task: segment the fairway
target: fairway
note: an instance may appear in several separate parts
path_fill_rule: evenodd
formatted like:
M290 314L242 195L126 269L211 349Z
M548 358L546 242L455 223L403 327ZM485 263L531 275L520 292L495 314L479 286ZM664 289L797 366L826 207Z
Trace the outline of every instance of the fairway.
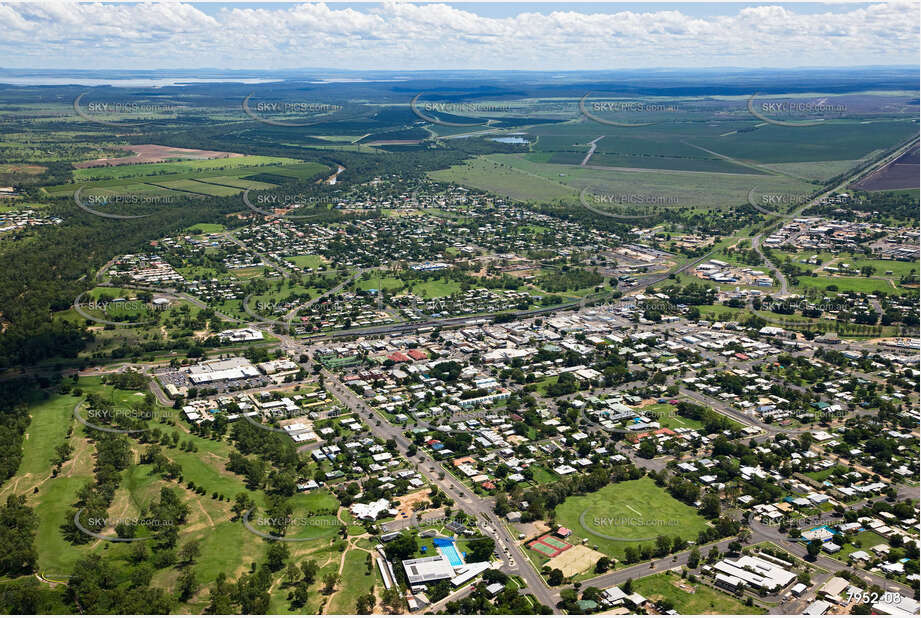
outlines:
M665 489L656 486L653 480L647 477L635 480L609 485L600 490L584 496L571 496L556 509L557 522L573 531L573 543L582 538L588 538L587 545L615 558L622 559L624 550L628 546L654 545L657 536L662 535L672 538L677 535L686 540L696 540L698 533L707 528L707 521L696 513L696 509L680 502L669 495Z

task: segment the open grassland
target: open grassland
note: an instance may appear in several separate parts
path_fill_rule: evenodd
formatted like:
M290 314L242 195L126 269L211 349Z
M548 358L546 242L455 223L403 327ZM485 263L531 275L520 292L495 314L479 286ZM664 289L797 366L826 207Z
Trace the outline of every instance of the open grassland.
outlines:
M457 281L443 279L431 280L415 284L412 289L413 294L420 296L426 299L445 297L460 291L461 286Z
M587 544L612 557L622 560L626 546L655 545L656 536L663 535L672 538L677 535L686 540L696 540L698 533L707 528L707 521L698 514L695 509L671 497L665 489L656 486L652 479L645 477L640 479L609 485L593 493L582 496L570 496L556 510L556 518L558 522L573 531L573 543L584 537L589 539Z
M606 193L624 196L642 194L666 204L668 208L720 208L745 204L752 189L795 194L808 194L816 190L816 186L795 178L749 173L708 173L687 171L598 169L567 165L548 164L531 161L526 155L484 155L448 169L434 172L430 175L437 180L450 181L521 200L578 204L580 191L588 189L591 194Z
M534 173L509 164L491 156L481 156L468 160L464 164L429 173L430 177L437 181L454 183L487 191L518 200L532 200L545 202L562 201L574 204L578 198L578 190L556 179L551 178L549 174Z
M677 612L682 615L725 614L764 614L765 610L756 606L747 606L742 602L735 598L699 582L691 584L674 573L660 573L633 581L633 590L648 599L657 602L663 600L670 601Z
M837 291L845 292L850 291L871 294L879 292L885 292L890 294L896 291L896 287L888 278L862 277L817 276L819 277L799 277L797 287L805 290L810 288L825 291L831 286L837 287Z
M285 259L299 267L304 268L311 268L316 269L322 266L326 266L328 264L328 260L322 256L314 254L310 255L303 255L287 256Z

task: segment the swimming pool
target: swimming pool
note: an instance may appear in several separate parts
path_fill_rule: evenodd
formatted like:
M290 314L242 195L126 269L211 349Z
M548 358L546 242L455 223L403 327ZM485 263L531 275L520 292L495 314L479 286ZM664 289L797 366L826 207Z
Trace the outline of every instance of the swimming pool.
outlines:
M464 563L458 552L456 545L452 542L444 544L439 544L439 547L443 555L447 558L453 567L462 566Z

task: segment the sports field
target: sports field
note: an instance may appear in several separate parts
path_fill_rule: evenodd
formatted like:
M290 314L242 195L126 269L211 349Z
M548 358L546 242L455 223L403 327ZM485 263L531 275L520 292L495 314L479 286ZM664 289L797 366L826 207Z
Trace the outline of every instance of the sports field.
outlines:
M654 545L657 535L664 535L672 538L677 535L686 540L696 540L698 533L707 528L707 521L698 514L695 509L671 497L664 488L659 488L649 476L636 480L608 485L600 490L584 496L571 496L555 510L557 522L573 531L573 539L588 538L586 545L594 547L609 556L622 560L625 548L629 546Z

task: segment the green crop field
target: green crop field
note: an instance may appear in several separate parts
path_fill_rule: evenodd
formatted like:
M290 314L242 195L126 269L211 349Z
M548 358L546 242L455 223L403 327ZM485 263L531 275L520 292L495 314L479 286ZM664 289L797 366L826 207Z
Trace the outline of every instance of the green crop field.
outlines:
M221 195L235 195L247 188L256 189L265 189L294 180L310 179L328 170L327 166L313 162L304 162L276 157L256 157L270 161L259 165L248 165L199 169L177 168L167 168L158 172L156 166L171 166L183 162L160 164L144 164L123 166L133 173L123 176L77 179L72 183L47 186L42 189L51 197L62 197L70 195L82 187L85 194L131 195L164 194L182 195L186 190L190 194ZM259 177L270 176L277 182L272 183L249 178L253 176ZM219 162L236 161L249 158L243 157L239 159L226 159L214 160ZM91 169L120 170L123 167ZM185 162L199 164L204 161Z
M183 179L185 180L159 181L151 181L150 184L184 192L214 196L229 196L239 194L243 189L212 184L194 179Z
M707 528L707 521L697 513L695 508L680 502L669 495L665 489L656 486L654 481L647 477L639 479L610 485L588 495L568 497L556 510L556 518L559 523L573 531L574 539L588 538L588 546L598 546L599 551L622 560L626 546L655 545L656 536L663 535L672 538L677 535L686 540L696 540L698 533Z
M213 159L176 161L160 163L148 163L128 165L77 169L73 171L73 177L75 181L100 179L114 179L145 176L195 172L212 172L216 170L230 170L262 166L291 165L301 163L294 159L282 157L258 156L249 156Z
M671 208L720 208L745 204L752 189L795 194L809 194L816 190L816 186L799 179L782 176L771 176L755 173L727 173L680 171L655 169L641 170L595 169L569 165L545 164L529 160L526 155L483 155L457 166L429 174L436 180L456 182L521 200L534 200L544 203L559 201L578 205L580 192L585 188L591 191L625 195L641 193L668 201Z

